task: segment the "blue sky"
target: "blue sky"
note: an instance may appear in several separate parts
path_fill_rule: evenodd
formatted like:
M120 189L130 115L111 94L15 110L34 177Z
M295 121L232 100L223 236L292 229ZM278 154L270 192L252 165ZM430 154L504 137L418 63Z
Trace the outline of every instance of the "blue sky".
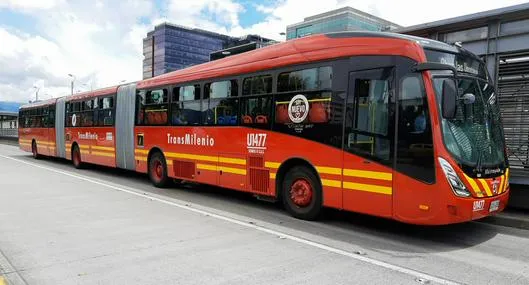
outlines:
M519 0L444 0L441 6L437 0L409 0L405 1L383 0L326 0L322 1L302 0L103 0L0 0L0 71L0 100L26 101L34 96L35 86L40 87L39 98L46 98L62 96L69 93L70 78L67 74L75 74L75 91L114 85L124 80L129 81L141 80L142 74L142 39L154 26L163 22L204 29L233 36L256 34L277 40L284 40L280 33L285 32L286 26L301 21L306 17L347 6L355 8L404 26L417 24L523 3Z

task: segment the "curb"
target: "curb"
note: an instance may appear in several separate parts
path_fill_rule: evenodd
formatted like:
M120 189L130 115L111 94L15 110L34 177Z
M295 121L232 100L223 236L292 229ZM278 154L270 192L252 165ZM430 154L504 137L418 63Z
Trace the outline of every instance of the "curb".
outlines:
M478 221L478 222L485 223L515 228L529 230L529 214L516 213L514 214L509 212L506 212L495 215L497 216L491 216Z

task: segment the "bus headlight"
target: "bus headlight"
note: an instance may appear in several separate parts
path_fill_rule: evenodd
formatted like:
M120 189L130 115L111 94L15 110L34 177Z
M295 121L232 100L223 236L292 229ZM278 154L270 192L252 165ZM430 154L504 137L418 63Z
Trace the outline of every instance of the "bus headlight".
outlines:
M446 160L440 157L438 157L439 162L447 180L449 183L455 195L461 197L470 197L472 193L470 193L453 168Z

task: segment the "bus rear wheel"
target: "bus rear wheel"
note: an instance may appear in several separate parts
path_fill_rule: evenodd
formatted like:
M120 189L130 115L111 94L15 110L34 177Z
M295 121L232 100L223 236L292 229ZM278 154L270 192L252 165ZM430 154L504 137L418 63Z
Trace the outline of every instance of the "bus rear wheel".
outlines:
M287 172L282 184L282 199L285 209L293 216L300 219L309 220L315 220L321 211L323 202L322 191L319 180L314 172L308 168L303 166L296 166Z
M75 145L72 150L72 162L74 166L76 169L80 169L83 168L83 163L81 158L81 154L78 146L76 145Z
M151 181L155 187L162 188L167 187L170 181L168 174L166 161L164 157L160 152L156 152L150 157L149 162L149 177Z
M32 157L35 159L39 159L40 157L39 153L38 155L38 150L37 145L35 141L33 141L32 144Z

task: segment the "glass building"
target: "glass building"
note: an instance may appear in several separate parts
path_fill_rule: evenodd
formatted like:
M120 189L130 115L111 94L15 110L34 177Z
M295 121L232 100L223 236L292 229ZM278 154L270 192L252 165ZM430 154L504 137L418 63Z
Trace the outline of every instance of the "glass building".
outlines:
M202 63L266 46L275 42L272 40L255 35L248 35L238 38L199 29L194 29L167 23L156 26L154 30L149 32L143 40L143 79L145 79L190 66Z
M144 57L143 64L143 79L149 78L169 72L209 61L211 53L223 49L232 38L228 36L199 29L193 29L165 23L155 27L153 31L149 32L143 42L143 53Z
M350 7L345 7L339 9L320 14L305 18L303 22L289 25L286 32L287 40L315 34L332 32L347 31L388 31L399 28L401 27L396 24Z

